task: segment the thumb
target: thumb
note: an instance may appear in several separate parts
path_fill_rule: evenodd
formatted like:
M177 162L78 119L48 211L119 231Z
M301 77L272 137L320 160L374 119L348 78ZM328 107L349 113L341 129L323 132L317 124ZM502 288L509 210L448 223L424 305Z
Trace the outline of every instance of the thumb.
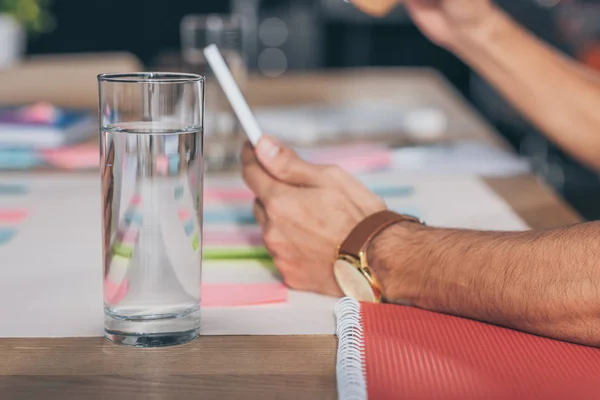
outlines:
M263 167L276 179L283 182L294 185L302 185L311 186L316 184L318 177L318 167L300 158L296 152L280 143L269 136L263 136L256 145L256 154L259 161Z

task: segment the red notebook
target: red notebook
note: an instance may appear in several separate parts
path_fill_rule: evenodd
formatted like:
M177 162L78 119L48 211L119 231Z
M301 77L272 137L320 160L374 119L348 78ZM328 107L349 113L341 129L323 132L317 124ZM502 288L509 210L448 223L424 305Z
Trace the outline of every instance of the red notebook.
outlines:
M534 399L553 400L573 399L577 400L600 399L600 349L566 343L462 318L435 313L409 307L384 304L359 303L353 299L343 298L336 307L338 344L337 377L339 399L400 400L459 400L491 399L530 400Z

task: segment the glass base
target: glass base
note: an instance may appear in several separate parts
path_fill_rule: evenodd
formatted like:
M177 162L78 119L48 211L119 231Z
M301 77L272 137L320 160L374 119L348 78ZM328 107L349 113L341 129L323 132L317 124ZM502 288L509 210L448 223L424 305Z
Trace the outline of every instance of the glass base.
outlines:
M199 336L200 328L200 310L194 312L178 318L165 318L149 320L134 320L118 319L109 315L105 315L105 338L114 344L146 348L157 347L175 346L189 343Z
M187 344L196 339L199 335L199 329L185 332L158 334L139 335L131 334L126 334L105 330L105 338L112 343L119 345L148 348L174 346Z

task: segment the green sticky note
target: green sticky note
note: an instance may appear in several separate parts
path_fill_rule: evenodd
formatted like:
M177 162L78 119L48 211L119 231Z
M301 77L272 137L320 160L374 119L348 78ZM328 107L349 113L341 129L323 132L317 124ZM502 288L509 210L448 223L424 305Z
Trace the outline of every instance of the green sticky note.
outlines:
M133 256L133 248L129 246L119 243L115 243L113 246L112 250L113 254L115 254L123 257L130 258Z
M272 259L266 248L262 247L221 248L214 247L208 247L203 250L203 258L209 260L238 259Z
M197 233L193 236L192 241L192 246L194 250L194 251L198 250L199 246L199 237Z

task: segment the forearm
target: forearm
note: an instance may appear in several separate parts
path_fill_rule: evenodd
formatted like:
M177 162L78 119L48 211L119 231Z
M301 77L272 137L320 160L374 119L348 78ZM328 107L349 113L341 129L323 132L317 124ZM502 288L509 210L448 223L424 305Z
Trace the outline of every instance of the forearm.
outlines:
M508 100L553 141L575 157L600 171L600 81L598 74L584 68L536 38L519 26L501 11L495 11L483 26L475 30L463 32L451 46L452 50L496 87Z
M373 255L370 261L383 286L385 297L391 302L408 303L421 308L477 319L563 340L600 346L600 240L600 222L548 231L509 233L438 229L404 223L392 227L375 239L369 251Z

